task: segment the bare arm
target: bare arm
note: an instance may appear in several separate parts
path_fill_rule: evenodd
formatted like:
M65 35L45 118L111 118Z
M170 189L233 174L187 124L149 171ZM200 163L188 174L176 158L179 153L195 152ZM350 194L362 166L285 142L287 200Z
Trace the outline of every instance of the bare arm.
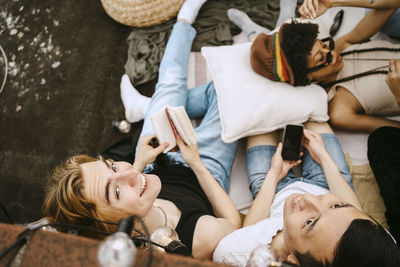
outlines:
M281 155L282 151L282 143L279 143L277 147L276 151L271 161L271 167L267 174L261 187L245 219L243 226L249 226L269 217L270 215L270 208L273 202L275 195L275 190L278 183L281 180L285 177L290 169L297 165L301 163L301 160L294 162L283 160Z
M378 9L395 8L399 8L400 6L400 1L398 0L333 0L332 3L332 7L343 6L363 7L365 8Z
M390 66L391 70L388 74L386 79L386 83L387 83L391 91L395 97L398 104L400 105L400 59L395 59L397 60L391 60L390 62Z
M275 192L277 184L276 180L276 174L272 172L268 172L257 196L254 200L252 205L249 210L244 221L243 227L248 226L256 223L264 219L269 217L270 213L270 208L273 202L275 196Z
M342 6L361 7L375 9L395 9L400 8L400 1L398 0L339 0L305 0L302 5L299 9L299 13L304 17L315 18L325 13L328 8Z
M200 185L204 191L208 198L213 208L215 214L217 218L222 218L226 219L231 223L234 228L239 228L241 225L241 220L238 212L234 204L228 195L223 189L220 185L211 174L201 160L198 151L197 145L186 145L182 139L178 138L177 141L179 147L183 158L195 174L198 180Z
M349 185L345 180L332 159L328 153L326 156L321 158L321 166L323 170L326 177L330 192L334 194L343 200L351 204L358 209L362 211L360 203L355 193Z
M336 40L336 46L335 50L339 52L354 44L360 43L367 40L379 31L383 26L386 22L397 9L382 9L380 10L373 10L366 15L355 27L352 31L343 36Z
M343 177L335 163L325 148L324 143L320 135L308 130L304 130L305 142L305 147L309 152L314 161L318 163L322 168L324 172L329 188L330 192L334 194L338 197L347 202L351 204L358 209L361 210L361 206L359 201L355 193L350 186Z

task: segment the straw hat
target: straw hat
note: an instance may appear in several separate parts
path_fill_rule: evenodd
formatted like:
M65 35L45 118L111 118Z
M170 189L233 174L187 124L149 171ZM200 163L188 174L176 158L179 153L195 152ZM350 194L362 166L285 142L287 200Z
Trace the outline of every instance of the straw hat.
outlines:
M185 0L100 0L107 14L118 22L128 26L141 27L156 25L166 21L177 15L184 1Z

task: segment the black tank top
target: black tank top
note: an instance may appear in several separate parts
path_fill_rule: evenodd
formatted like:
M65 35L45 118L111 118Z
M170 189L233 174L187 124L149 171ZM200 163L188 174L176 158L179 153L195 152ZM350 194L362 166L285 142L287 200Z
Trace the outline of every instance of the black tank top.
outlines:
M158 197L173 202L181 212L181 216L176 228L176 230L182 243L186 244L191 254L192 250L193 235L197 221L201 216L206 215L215 216L210 202L201 187L193 171L189 168L182 165L173 165L154 170L149 173L157 175L160 178L162 185L161 191Z

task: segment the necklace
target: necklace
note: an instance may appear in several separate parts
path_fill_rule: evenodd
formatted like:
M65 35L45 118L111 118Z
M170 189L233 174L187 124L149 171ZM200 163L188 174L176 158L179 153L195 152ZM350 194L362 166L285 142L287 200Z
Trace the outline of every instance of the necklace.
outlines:
M152 241L162 246L152 246L156 249L162 251L166 251L161 247L166 246L175 240L179 240L179 236L173 228L167 224L167 216L163 208L157 204L153 203L153 207L160 209L163 214L164 220L164 225L163 225L158 228L154 230L150 237L151 242Z
M163 208L157 204L155 203L153 203L153 206L156 208L160 209L163 214L164 218L164 225L167 225L167 216Z

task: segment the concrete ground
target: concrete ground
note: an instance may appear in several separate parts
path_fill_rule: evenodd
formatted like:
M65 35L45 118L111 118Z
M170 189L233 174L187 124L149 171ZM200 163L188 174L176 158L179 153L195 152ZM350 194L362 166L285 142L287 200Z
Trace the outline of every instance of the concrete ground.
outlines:
M6 208L15 222L22 223L34 221L42 217L41 207L43 199L45 181L52 169L68 157L80 153L88 153L94 155L124 136L113 128L110 121L124 118L123 106L120 99L119 82L124 70L127 49L126 38L130 32L130 28L117 23L107 16L102 7L100 1L62 1L50 0L46 1L0 0L0 45L4 48L8 61L8 77L3 91L0 95L0 201ZM147 84L138 89L150 96L154 84ZM5 67L4 60L0 58L0 84L3 80ZM0 222L7 222L6 216L0 210ZM134 130L139 127L135 124Z

